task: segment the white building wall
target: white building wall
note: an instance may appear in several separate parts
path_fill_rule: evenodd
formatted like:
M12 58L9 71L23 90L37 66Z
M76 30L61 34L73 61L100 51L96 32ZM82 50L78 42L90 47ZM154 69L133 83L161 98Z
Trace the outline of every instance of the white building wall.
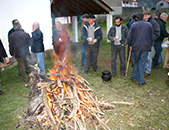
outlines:
M8 55L10 58L8 44L9 46L8 39L8 32L12 27L12 21L13 19L17 19L20 21L21 25L25 32L29 33L31 37L32 28L32 24L36 21L40 23L40 28L43 33L44 37L44 40L45 50L50 49L52 49L52 25L51 16L50 1L48 0L1 0L0 5L0 16L1 20L0 29L0 37L8 54Z

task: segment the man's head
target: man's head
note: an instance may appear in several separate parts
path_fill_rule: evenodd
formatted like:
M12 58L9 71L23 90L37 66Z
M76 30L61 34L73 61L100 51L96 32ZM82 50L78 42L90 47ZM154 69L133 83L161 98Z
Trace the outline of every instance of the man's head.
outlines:
M120 26L122 22L122 18L120 16L116 16L115 19L115 23L118 28Z
M84 22L88 22L89 15L87 13L85 14L84 15L83 13L82 18Z
M38 22L34 22L32 26L33 31L37 30L40 26Z
M13 26L14 26L14 30L21 29L21 26L19 22L15 22Z
M166 22L168 18L168 14L166 13L162 13L160 16L161 19L165 22Z
M158 19L160 17L161 13L158 11L157 11L154 16L155 19Z
M62 26L61 22L58 21L55 23L56 29L61 31L62 30Z
M138 21L143 20L144 17L143 13L138 13L137 15L137 19Z
M95 16L93 14L89 14L89 16L88 21L90 25L94 25L93 24L95 20Z
M144 20L147 21L148 21L148 20L151 16L151 12L148 10L144 12Z

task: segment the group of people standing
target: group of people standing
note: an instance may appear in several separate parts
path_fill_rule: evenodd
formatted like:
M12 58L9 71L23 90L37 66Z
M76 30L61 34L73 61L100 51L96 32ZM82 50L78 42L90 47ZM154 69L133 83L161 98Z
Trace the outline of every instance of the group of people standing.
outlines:
M12 58L15 58L18 64L18 74L20 77L21 75L23 80L26 84L28 82L28 78L27 74L29 74L30 73L29 64L31 60L31 55L29 49L30 46L31 48L31 52L35 55L36 61L40 70L40 73L43 74L45 73L44 56L44 49L43 38L43 34L39 28L40 28L40 26L38 22L34 22L32 26L32 37L22 29L22 27L20 23L17 19L14 19L12 22L13 27L8 33L9 48L10 56L11 54ZM0 53L0 57L1 61L0 62L4 62L4 58L7 64L9 61L8 57L1 41L0 39L0 49L1 49ZM4 94L5 93L1 93L0 91L0 94Z
M119 52L120 62L120 71L122 76L125 76L126 68L126 58L125 45L129 44L128 45L128 55L131 50L131 59L133 67L133 71L131 79L133 82L138 81L139 85L143 86L145 83L144 77L150 76L152 63L153 61L153 67L157 69L161 68L159 65L159 61L162 50L161 45L165 37L169 37L169 35L166 29L166 22L168 18L168 14L166 13L159 14L159 11L157 14L159 17L155 19L152 16L150 11L146 11L142 13L134 14L131 20L127 26L122 23L122 19L119 15L115 17L115 24L109 29L107 37L111 42L111 65L112 75L115 76L116 74L116 61L117 55ZM103 35L101 28L97 23L94 16L90 14L88 15L85 14L82 18L85 18L85 22L81 31L81 37L83 41L83 49L85 46L86 52L85 56L86 60L84 73L88 73L90 67L93 66L94 71L97 72L97 60L99 49L100 41ZM155 55L152 61L152 56L153 46L155 49ZM82 52L82 64L83 62L84 54ZM90 63L92 58L92 64Z

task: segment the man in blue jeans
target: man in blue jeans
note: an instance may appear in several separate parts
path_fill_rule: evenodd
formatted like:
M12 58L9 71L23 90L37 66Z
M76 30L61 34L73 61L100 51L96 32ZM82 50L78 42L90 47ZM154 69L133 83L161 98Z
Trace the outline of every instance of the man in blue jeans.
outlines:
M134 64L133 71L131 79L134 83L137 79L138 80L139 86L143 86L145 84L144 75L144 71L146 60L147 60L148 52L151 51L151 48L153 44L153 29L151 24L150 23L143 20L144 15L141 13L140 12L137 16L137 19L138 21L134 23L131 27L130 31L129 32L128 38L128 42L131 43L130 45L134 53Z
M82 56L81 63L81 67L84 67L85 61L85 57L86 51L85 44L83 41L82 46ZM85 15L82 15L83 22L82 23L82 28L84 24L88 22L89 15L87 14L83 14ZM93 53L91 53L91 61L90 62L92 66L93 54Z
M152 24L153 30L153 37L154 41L153 39L153 45L155 41L160 35L160 29L159 25L153 18L150 11L145 11L144 14L144 20ZM152 62L152 58L153 46L151 47L151 51L149 52L148 53L147 59L145 67L145 71L146 69L144 76L146 77L150 75L151 71Z
M33 31L32 33L33 45L31 46L31 50L35 55L36 61L38 64L39 70L40 68L40 73L43 74L45 73L44 57L44 49L43 38L43 34L40 30L39 28L39 24L38 22L34 22L32 26Z

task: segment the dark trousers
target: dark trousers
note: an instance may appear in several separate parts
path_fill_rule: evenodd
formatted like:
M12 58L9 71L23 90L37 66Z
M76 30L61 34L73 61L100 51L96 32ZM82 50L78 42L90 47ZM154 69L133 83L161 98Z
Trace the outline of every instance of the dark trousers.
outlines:
M28 60L27 62L26 57L20 57L16 58L16 59L18 63L18 66L20 70L20 72L24 82L26 82L28 79L26 72L25 65L25 63L28 67Z
M158 61L161 53L162 51L162 45L161 47L162 41L158 40L160 41L155 41L154 48L155 46L155 54L153 60L154 63L153 64L154 67L159 65Z
M86 58L85 70L88 71L91 65L91 61L90 63L91 59L91 55L93 52L93 62L92 60L93 69L97 69L97 60L99 51L99 47L97 47L94 45L86 45L86 56L85 54Z
M117 46L112 46L111 49L111 63L112 73L115 74L116 72L116 63L117 53L119 53L120 61L120 69L121 73L125 73L126 68L125 53L125 49L124 45L123 47L120 45L115 45Z
M86 44L82 43L82 53L81 66L84 66L85 64L85 54L86 52L85 45ZM93 56L93 52L91 55L91 66L92 64Z

